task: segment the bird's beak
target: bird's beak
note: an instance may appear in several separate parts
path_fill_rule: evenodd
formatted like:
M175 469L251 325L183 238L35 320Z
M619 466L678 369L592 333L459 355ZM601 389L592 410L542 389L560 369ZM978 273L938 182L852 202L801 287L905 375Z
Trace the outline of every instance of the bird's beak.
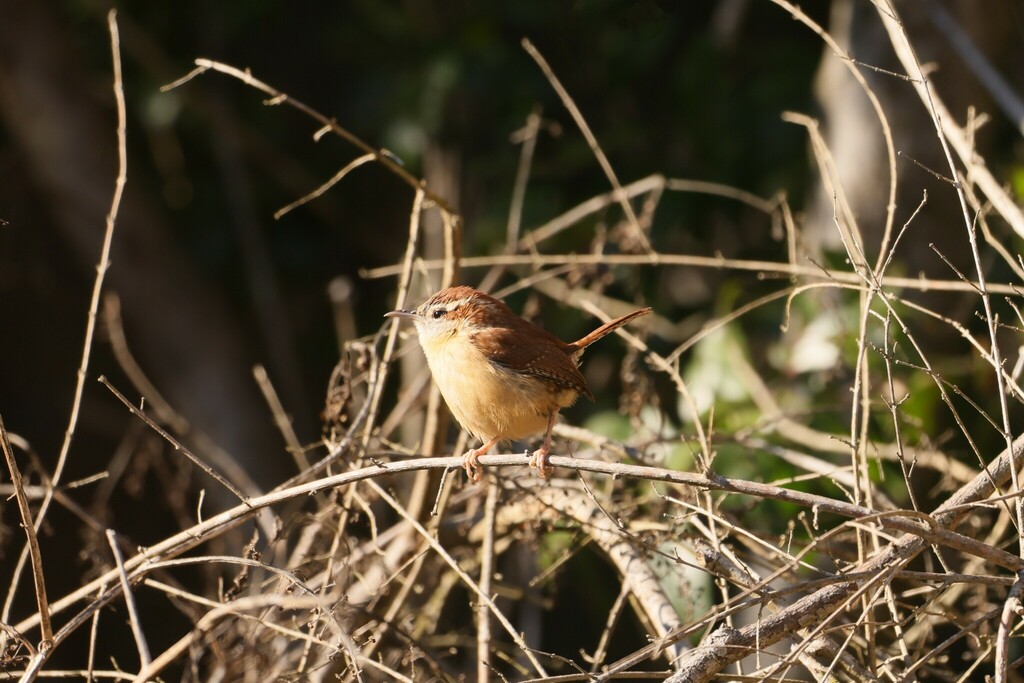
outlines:
M399 310L395 310L384 314L384 318L405 318L415 320L419 319L420 317L415 311Z

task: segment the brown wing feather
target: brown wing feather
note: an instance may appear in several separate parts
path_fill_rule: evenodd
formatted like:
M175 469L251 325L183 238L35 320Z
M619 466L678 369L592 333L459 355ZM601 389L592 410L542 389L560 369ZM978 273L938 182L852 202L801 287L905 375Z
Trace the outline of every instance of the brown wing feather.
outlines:
M532 325L523 331L508 328L496 327L476 331L471 338L474 344L487 350L489 359L495 364L579 393L593 400L593 396L588 388L571 355L574 349L542 328Z

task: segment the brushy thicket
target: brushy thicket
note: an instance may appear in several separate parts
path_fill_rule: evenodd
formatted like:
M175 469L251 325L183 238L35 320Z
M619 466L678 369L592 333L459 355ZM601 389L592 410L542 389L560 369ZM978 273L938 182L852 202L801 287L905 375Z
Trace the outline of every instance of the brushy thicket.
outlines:
M190 78L227 74L262 92L271 104L295 106L359 150L333 183L362 164L379 164L415 190L404 257L394 266L365 271L366 278L397 278L395 309L413 306L439 286L471 280L519 302L582 321L615 316L643 303L647 274L686 267L743 272L769 289L695 325L658 314L606 340L589 373L613 399L581 421L558 425L553 480L539 480L520 453L491 454L483 483L469 484L457 466L468 437L457 438L410 331L389 320L371 337L347 341L325 394L323 442L300 444L264 375L259 377L298 473L268 493L247 497L223 453L212 465L176 442L174 408L162 403L133 359L111 298L101 311L116 356L146 402L124 404L176 446L181 470L165 471L166 497L146 501L178 515L181 531L147 547L132 547L81 512L82 531L110 544L109 561L67 596L43 593L47 575L57 572L29 533L4 610L2 678L33 680L55 670L56 654L71 677L120 680L593 681L608 680L980 680L1016 680L1024 525L1018 471L1024 453L1015 337L1023 324L1016 285L987 281L993 270L1024 281L1024 269L1009 243L1024 232L1024 216L928 83L900 23L880 12L908 79L931 116L949 167L934 171L949 177L974 269L931 280L891 275L896 250L927 249L929 240L889 217L881 244L866 245L813 119L792 113L788 119L806 127L824 184L834 196L834 227L846 252L830 262L808 257L785 193L767 199L709 182L652 176L627 182L618 179L570 96L535 48L524 44L589 140L612 188L527 232L517 222L534 147L525 143L506 249L496 257L461 253L461 217L390 155L243 70L202 59ZM778 246L775 261L744 261L713 254L668 253L651 230L662 199L674 193L708 193L755 208ZM79 511L61 473L26 467L20 439L4 431L4 451L23 522L38 528L51 505ZM208 472L216 515L172 482L196 467ZM959 320L916 296L923 291L971 296L970 312ZM747 318L771 319L785 333L767 341L744 332ZM133 642L139 661L102 659L115 642ZM146 618L168 603L181 617L159 628ZM439 219L442 243L427 250L422 223ZM16 599L39 610L7 621ZM542 124L533 115L521 136L529 144ZM105 255L92 304L99 313ZM896 147L887 139L894 194ZM116 240L116 197L107 238ZM885 135L890 112L876 111Z

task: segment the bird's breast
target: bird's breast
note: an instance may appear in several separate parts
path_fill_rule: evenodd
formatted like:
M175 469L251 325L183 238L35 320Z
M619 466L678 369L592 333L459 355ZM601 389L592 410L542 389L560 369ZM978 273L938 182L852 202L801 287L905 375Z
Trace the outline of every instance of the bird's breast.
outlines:
M503 440L519 439L545 430L549 416L560 408L572 404L578 395L575 390L556 387L544 381L491 362L475 344L463 335L455 335L446 339L421 340L433 377L456 420L468 431L484 441L497 437Z

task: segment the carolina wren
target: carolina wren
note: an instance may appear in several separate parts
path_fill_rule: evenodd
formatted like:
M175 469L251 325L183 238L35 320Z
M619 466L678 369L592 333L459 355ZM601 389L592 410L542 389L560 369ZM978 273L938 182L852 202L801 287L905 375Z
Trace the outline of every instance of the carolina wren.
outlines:
M523 438L546 429L543 445L532 454L530 463L544 479L550 476L547 458L551 444L551 433L559 410L572 405L580 394L594 400L578 368L579 358L588 346L630 321L651 312L650 308L641 309L607 323L575 342L565 343L547 331L515 314L501 301L469 287L459 286L441 290L416 309L391 311L384 316L412 319L430 368L443 397L457 421L484 444L466 452L463 457L463 466L471 480L479 481L482 475L478 459L499 442Z

